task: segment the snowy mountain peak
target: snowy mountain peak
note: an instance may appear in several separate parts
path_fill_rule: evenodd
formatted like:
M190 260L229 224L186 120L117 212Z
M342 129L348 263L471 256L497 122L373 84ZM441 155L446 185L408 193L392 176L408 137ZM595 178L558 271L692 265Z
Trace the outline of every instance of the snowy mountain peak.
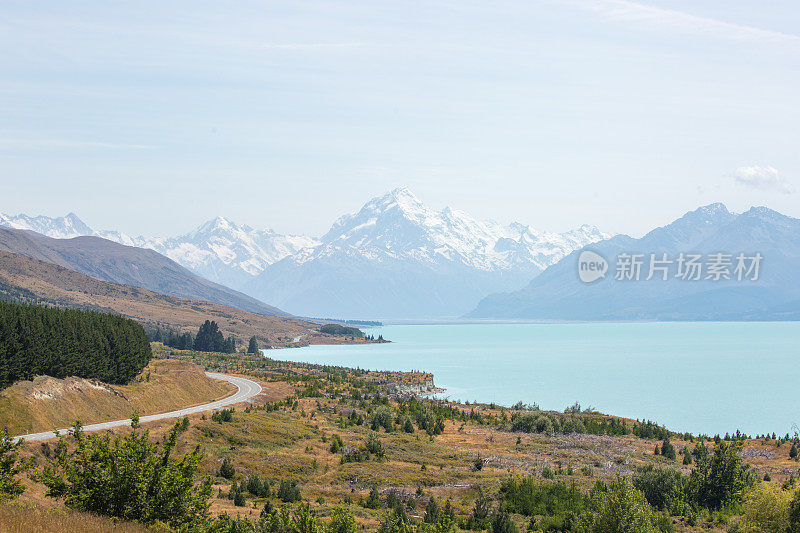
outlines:
M199 226L191 233L207 233L212 232L218 229L227 230L233 229L237 226L228 219L222 216L217 216L217 217L210 219Z
M413 317L458 316L471 308L487 293L508 291L522 287L541 271L574 250L609 236L588 225L561 234L544 232L519 223L505 225L477 219L467 213L449 207L439 210L427 206L407 188L399 188L369 200L357 211L339 218L322 238L322 246L309 248L270 266L245 287L246 292L296 313L311 316L342 316Z
M421 204L420 200L417 197L409 188L402 186L403 187L398 187L387 193L383 198L390 198L394 199L397 203L410 203Z
M722 203L714 203L699 207L694 211L686 214L695 217L695 219L703 219L709 222L725 222L738 215L728 210L726 206Z
M10 215L0 213L0 226L10 227L13 228L34 231L52 238L72 238L85 235L92 235L93 231L74 213L70 213L63 217L53 218L41 215L33 217L24 214Z
M180 238L185 240L194 241L206 239L210 236L219 236L236 239L255 232L252 228L246 225L240 225L223 216L218 216L203 223L193 230ZM272 230L265 230L266 233L273 234Z
M426 210L425 206L422 203L408 188L401 187L393 190L380 197L373 198L364 205L359 213L371 213L378 214L387 212L396 209L407 215L415 216Z
M339 254L375 259L407 260L429 264L451 263L464 265L484 271L503 271L520 268L536 272L548 266L576 248L609 237L589 225L563 234L544 233L518 223L503 226L495 222L477 220L465 212L446 207L439 212L426 206L408 188L399 188L368 201L359 211L340 218L321 240L326 245L295 257L297 263L312 261L318 257Z
M693 220L702 220L709 224L728 221L730 218L736 216L730 212L724 204L718 202L702 206L695 210L686 214L684 218L688 217Z
M715 202L707 205L699 207L696 211L700 212L705 214L712 215L720 213L725 214L731 214L727 208L723 203L719 202Z

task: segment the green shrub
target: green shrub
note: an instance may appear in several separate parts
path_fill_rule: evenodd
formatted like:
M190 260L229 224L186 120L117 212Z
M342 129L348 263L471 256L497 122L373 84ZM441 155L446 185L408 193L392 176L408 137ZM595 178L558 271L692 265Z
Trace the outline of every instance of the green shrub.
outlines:
M375 432L371 432L368 436L365 442L365 447L367 451L375 455L380 458L382 458L386 455L380 440Z
M474 503L473 509L465 525L466 529L476 531L481 531L487 529L490 524L489 520L490 510L489 501L481 494L479 494Z
M333 434L331 438L330 452L335 454L339 452L343 446L343 442L341 438L338 434Z
M16 475L28 469L30 465L26 462L19 459L19 450L22 445L22 441L15 441L8 434L7 430L3 429L0 433L0 501L9 500L15 498L24 492L25 488L16 477Z
M744 510L739 526L745 531L755 531L767 533L785 533L790 530L790 506L792 495L775 485L768 483L760 483L745 495L743 506Z
M231 422L233 419L234 408L225 408L220 411L214 411L212 414L212 420L219 423Z
M393 512L387 514L381 522L378 529L378 533L415 533L415 529L402 507L396 507Z
M539 482L534 476L521 479L513 478L503 482L500 488L500 492L509 512L530 516L540 515L549 517L556 516L563 518L568 515L575 515L580 513L584 505L584 497L574 484L569 487L563 482L553 483Z
M374 431L379 431L382 426L387 432L392 432L394 424L392 409L387 406L379 406L373 413L370 422L371 429Z
M202 456L199 446L176 462L169 459L177 443L178 430L174 427L163 445L150 443L148 431L133 430L128 436L111 438L107 435L85 437L80 424L76 423L72 431L76 446L72 451L64 437L59 437L52 456L43 469L40 479L47 488L47 496L63 497L67 506L78 510L147 523L160 521L179 529L190 529L203 523L207 518L212 485L208 478L201 484L195 484L195 475Z
M671 460L676 460L676 452L674 446L670 442L668 438L664 438L660 451L661 455Z
M300 489L296 480L282 480L280 483L276 496L283 501L289 503L300 501L302 498Z
M330 520L325 529L325 533L357 533L358 527L355 518L349 509L341 508L336 508L333 512Z
M427 505L426 505L424 517L424 522L430 524L434 524L438 522L440 518L440 510L438 505L433 495L429 500Z
M618 475L615 479L607 488L599 486L592 490L588 499L586 511L579 517L578 526L579 531L595 533L654 533L659 530L656 526L657 518L642 492L636 489L628 479Z
M689 477L686 490L689 501L699 507L703 507L713 510L718 510L726 506L733 505L741 501L741 496L745 488L753 484L753 478L749 470L749 466L744 463L738 453L741 448L741 443L730 444L720 441L711 453L703 446L696 447L692 454L696 456L696 465Z
M368 496L364 503L364 507L371 509L378 509L382 507L382 502L378 491L376 487L372 487Z
M687 478L678 470L670 467L649 465L637 469L632 479L633 485L643 493L650 505L657 509L666 509L673 512L681 512L683 508L684 490Z
M225 457L218 471L218 475L226 479L232 479L235 475L235 469L232 464L229 458Z
M518 533L518 528L511 519L510 515L504 506L500 505L493 515L491 521L491 529L492 533Z
M789 513L789 523L787 533L800 533L800 488L795 493L795 494L790 504Z

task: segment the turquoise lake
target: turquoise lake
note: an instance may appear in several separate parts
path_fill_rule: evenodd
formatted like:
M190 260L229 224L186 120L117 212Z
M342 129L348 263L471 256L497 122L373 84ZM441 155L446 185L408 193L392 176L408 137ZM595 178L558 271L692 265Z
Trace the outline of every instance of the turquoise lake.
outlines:
M509 406L519 401L539 404L542 409L561 410L577 401L605 413L628 417L653 420L673 430L712 434L741 430L749 434L793 432L800 419L800 322L774 322L770 323L614 323L393 325L368 330L370 334L381 334L393 343L361 346L315 346L266 353L278 359L384 370L423 370L433 373L436 384L448 390L441 396L453 399L496 403Z

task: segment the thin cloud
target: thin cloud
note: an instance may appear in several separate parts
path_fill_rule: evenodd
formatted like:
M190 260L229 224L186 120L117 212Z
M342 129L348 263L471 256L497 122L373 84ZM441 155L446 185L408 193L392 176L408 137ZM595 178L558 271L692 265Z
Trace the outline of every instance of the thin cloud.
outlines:
M260 44L258 48L265 49L294 51L309 51L354 48L365 46L363 43L357 43L352 43L270 43Z
M591 10L613 20L646 25L674 31L736 41L800 45L800 36L749 26L726 22L711 18L694 15L680 11L640 4L626 0L566 0L566 2Z
M734 170L733 177L736 182L754 189L763 190L775 190L785 194L789 194L794 192L794 187L783 178L779 173L777 169L771 166L741 166Z
M79 141L55 139L20 139L0 138L0 149L15 149L19 150L40 149L149 149L153 146L137 144L127 144L91 141Z

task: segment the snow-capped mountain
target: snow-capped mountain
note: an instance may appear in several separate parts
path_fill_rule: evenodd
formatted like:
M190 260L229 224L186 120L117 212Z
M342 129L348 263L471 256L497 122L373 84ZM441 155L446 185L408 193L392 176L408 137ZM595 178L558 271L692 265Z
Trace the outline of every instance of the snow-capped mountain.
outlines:
M94 234L93 230L80 220L73 212L63 217L52 218L44 216L39 216L33 217L22 214L14 216L0 213L0 226L33 231L47 236L53 238L61 238L61 239Z
M0 214L0 226L31 230L53 238L70 238L87 235L98 236L124 245L152 249L166 256L199 275L216 282L236 288L262 271L268 265L309 246L316 246L320 242L310 237L279 234L271 230L257 230L245 225L238 225L223 217L218 217L206 222L191 232L177 237L133 237L117 231L94 230L71 213L65 217L52 218L43 216L32 217L22 214L15 216Z
M236 288L240 287L254 276L262 272L268 265L308 247L318 246L319 242L311 237L279 234L270 229L258 230L245 225L238 225L223 217L218 217L206 222L190 233L174 238L151 239L142 244L163 254L202 276Z
M469 310L485 295L491 292L519 289L545 268L576 249L610 236L588 225L563 234L540 232L531 227L517 223L505 226L493 222L477 220L465 213L448 208L437 211L426 206L406 188L400 188L366 203L358 212L341 217L321 239L322 245L303 250L270 265L241 290L270 302L277 302L292 312L313 316L331 316L391 318L456 316Z
M425 263L455 262L479 270L511 270L517 267L543 269L573 250L609 236L587 225L563 234L539 232L530 226L514 223L504 226L491 221L480 221L463 212L446 207L440 212L426 207L408 188L398 188L365 204L358 212L341 217L321 239L323 246L306 250L291 259L298 264L335 253L342 249L351 248L368 258L407 259Z
M58 239L92 235L130 246L152 249L203 277L228 286L296 314L307 316L350 318L416 318L458 316L472 309L482 297L495 292L521 289L540 272L577 248L610 237L589 225L562 234L542 232L521 223L506 225L478 220L465 213L448 208L438 211L426 206L405 187L368 201L358 212L340 217L321 239L259 230L219 217L206 222L193 231L177 237L134 237L115 231L96 231L73 214L57 218L0 215L0 226L32 230Z

